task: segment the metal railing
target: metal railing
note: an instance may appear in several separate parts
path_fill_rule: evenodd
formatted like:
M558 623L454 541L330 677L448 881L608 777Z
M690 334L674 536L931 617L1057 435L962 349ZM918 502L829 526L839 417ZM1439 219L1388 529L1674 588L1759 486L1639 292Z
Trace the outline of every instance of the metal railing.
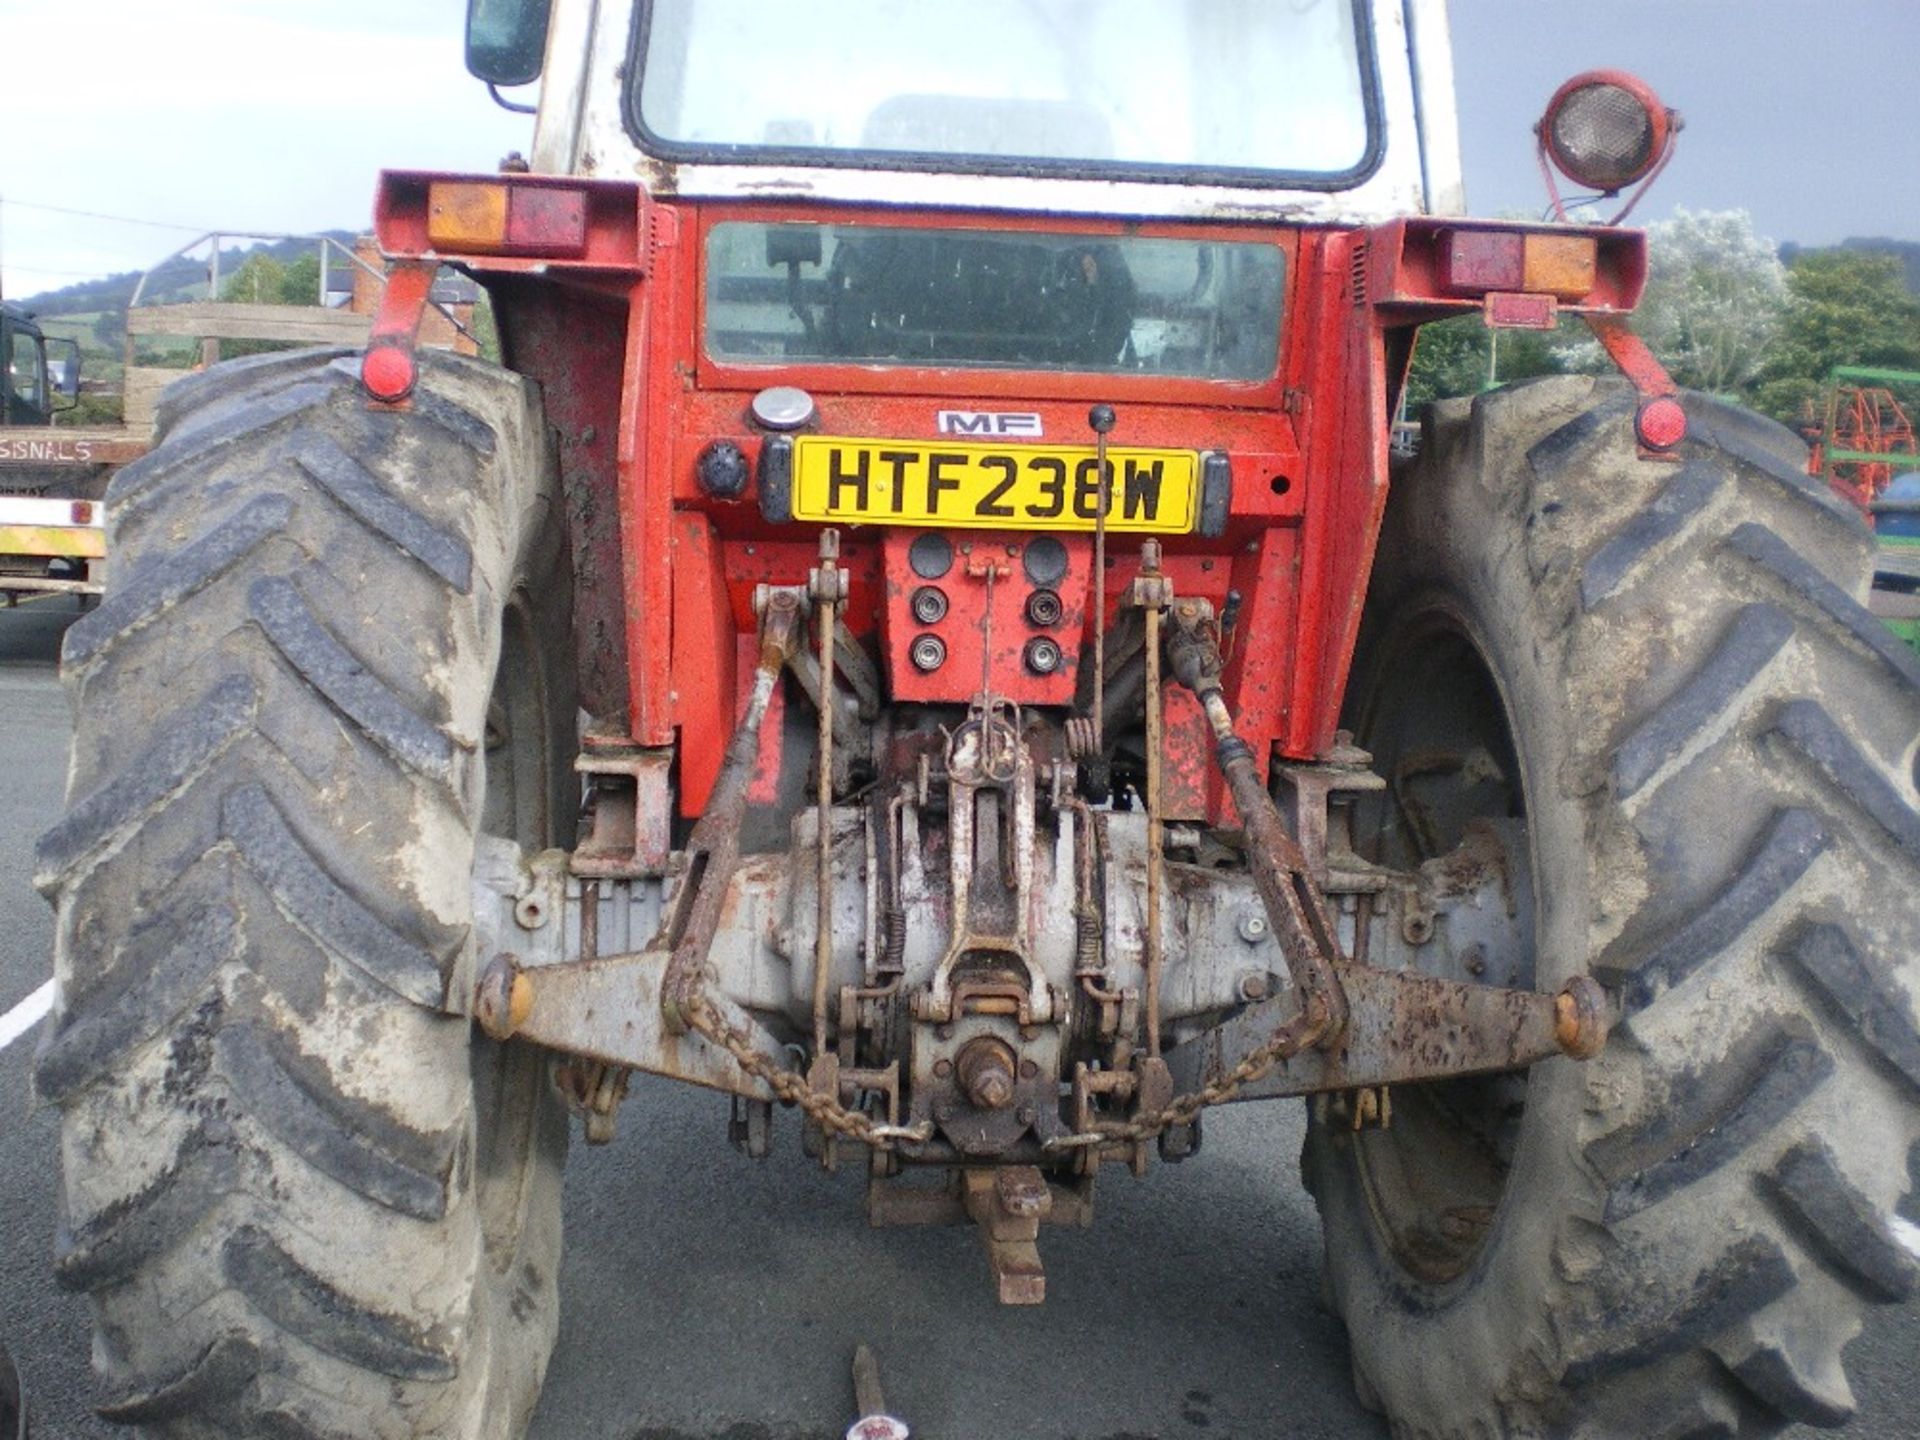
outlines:
M143 273L128 302L128 312L140 307L148 285L159 272L177 260L189 257L203 246L211 246L206 269L209 301L220 301L222 249L226 242L240 240L274 244L292 241L309 241L317 246L319 265L316 305L324 309L330 290L333 251L384 287L386 272L363 259L353 250L332 235L279 232L211 231L177 248ZM478 345L478 339L445 302L430 298L428 303L441 313L459 334ZM132 335L127 335L126 363L132 364Z

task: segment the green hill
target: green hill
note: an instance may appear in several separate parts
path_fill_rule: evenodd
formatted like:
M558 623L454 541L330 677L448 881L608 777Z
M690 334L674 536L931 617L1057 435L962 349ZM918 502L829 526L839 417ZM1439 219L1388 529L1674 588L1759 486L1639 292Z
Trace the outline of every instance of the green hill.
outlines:
M83 281L15 301L42 321L53 317L124 313L141 278L142 271L126 271L95 280ZM206 297L209 264L204 256L197 258L179 257L159 267L148 281L141 303L164 304ZM232 274L254 255L265 255L283 264L314 253L315 239L301 239L222 246L219 266L223 276ZM350 247L356 237L352 230L337 230L324 233Z
M127 308L144 272L128 271L27 297L19 302L49 337L72 339L81 347L85 395L67 423L106 424L119 423L120 388L125 362L125 319ZM315 239L223 245L219 262L223 289L252 262L278 273L290 267L306 273L304 303L312 303L315 284ZM172 259L151 272L140 297L142 306L185 302L207 298L210 256L204 251L197 256ZM198 348L190 343L162 341L143 345L138 364L186 367L194 362ZM350 248L355 232L340 230L326 233ZM231 354L245 353L250 342L232 342L228 348ZM338 252L331 258L343 273L350 265Z

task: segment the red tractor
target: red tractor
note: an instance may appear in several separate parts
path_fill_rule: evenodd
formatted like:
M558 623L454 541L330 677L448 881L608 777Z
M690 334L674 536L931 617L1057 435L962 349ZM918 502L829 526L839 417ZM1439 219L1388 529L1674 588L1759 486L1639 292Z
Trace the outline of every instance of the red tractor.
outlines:
M109 500L113 582L63 655L77 719L68 813L41 844L41 881L58 906L59 1009L36 1074L64 1115L61 1278L94 1297L103 1414L165 1436L511 1437L526 1423L556 1333L561 1167L573 1112L603 1142L634 1070L726 1092L736 1144L764 1156L783 1106L816 1164L864 1167L875 1223L975 1223L1001 1301L1040 1301L1044 1226L1088 1221L1099 1175L1194 1156L1213 1105L1305 1096L1305 1165L1362 1396L1406 1435L1750 1436L1851 1411L1841 1352L1868 1304L1909 1294L1917 1265L1900 1239L1920 1118L1914 758L1920 662L1862 611L1871 536L1782 428L1673 388L1622 323L1645 279L1638 232L1461 219L1444 13L1428 0L1088 4L475 0L468 60L490 84L544 83L531 158L491 175L385 174L376 219L393 270L368 347L221 364L167 392L152 454L119 474ZM1420 324L1472 311L1503 327L1585 318L1628 380L1556 379L1435 407L1411 462L1389 464L1389 428ZM1577 183L1617 192L1658 167L1673 119L1636 81L1603 71L1565 86L1541 123L1542 149ZM498 367L415 348L430 277L448 263L487 285L506 357Z

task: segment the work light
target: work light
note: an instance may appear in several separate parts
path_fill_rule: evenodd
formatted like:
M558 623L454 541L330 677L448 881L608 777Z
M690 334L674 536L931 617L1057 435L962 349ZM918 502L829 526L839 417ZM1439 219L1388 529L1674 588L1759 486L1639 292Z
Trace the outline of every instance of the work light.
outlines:
M1561 172L1581 186L1612 195L1650 175L1664 160L1680 123L1677 113L1663 106L1649 86L1625 71L1589 71L1571 78L1552 96L1536 129L1543 152Z

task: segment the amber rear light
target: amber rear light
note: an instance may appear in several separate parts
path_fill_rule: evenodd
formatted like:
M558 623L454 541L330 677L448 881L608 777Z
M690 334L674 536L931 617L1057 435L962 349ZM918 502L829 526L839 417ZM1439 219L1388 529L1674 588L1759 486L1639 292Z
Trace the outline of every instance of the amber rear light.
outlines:
M428 238L435 248L446 250L492 250L504 244L507 231L507 189L504 185L443 182L430 186L428 213Z
M554 187L518 187L506 182L437 181L428 186L427 239L432 248L445 252L502 253L537 253L567 258L584 252L587 241L587 202L583 190Z
M1461 295L1483 295L1495 292L1520 292L1554 296L1557 300L1579 301L1595 289L1598 260L1598 242L1591 236L1515 230L1455 229L1447 233L1440 250L1439 283L1446 292Z
M1588 236L1531 233L1525 236L1522 290L1550 294L1562 300L1579 300L1590 294L1596 285L1598 241Z

